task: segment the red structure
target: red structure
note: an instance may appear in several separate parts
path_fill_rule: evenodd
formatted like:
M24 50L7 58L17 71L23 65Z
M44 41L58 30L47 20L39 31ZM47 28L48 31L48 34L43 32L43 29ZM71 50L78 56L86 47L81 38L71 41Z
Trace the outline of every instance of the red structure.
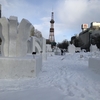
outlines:
M55 23L54 18L54 13L52 11L51 16L50 24L51 24L49 37L50 42L55 42L54 31L54 21Z
M1 17L1 3L0 5L0 19Z

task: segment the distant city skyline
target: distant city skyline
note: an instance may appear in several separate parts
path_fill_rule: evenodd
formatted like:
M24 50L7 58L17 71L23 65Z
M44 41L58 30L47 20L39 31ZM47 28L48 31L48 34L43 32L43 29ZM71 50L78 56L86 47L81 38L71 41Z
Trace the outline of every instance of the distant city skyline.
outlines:
M51 13L53 9L54 14L54 18L55 22L54 26L55 30L54 35L55 33L55 41L58 42L56 43L61 42L66 39L69 40L73 35L78 34L82 31L81 29L81 25L85 23L86 24L90 25L91 22L100 22L100 15L99 11L100 7L100 1L98 0L0 0L0 4L2 5L2 17L6 17L8 18L11 16L17 16L19 22L24 18L28 20L32 23L35 28L42 32L42 36L47 39L49 38L49 31L50 27Z

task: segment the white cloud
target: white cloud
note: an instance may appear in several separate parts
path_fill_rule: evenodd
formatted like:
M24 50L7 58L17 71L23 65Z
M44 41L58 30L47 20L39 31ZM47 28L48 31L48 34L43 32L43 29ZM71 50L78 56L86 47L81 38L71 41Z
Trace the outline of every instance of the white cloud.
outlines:
M99 12L100 6L100 1L98 0L65 0L61 2L60 2L58 7L57 8L57 14L58 18L63 25L65 25L66 29L67 32L67 29L75 31L73 30L76 30L80 32L81 24L86 23L88 23L90 27L90 23L94 21L99 21L100 23L100 17L99 19L100 14L100 10ZM74 32L73 34L75 34ZM69 33L68 35L70 35Z
M47 38L48 40L49 35L49 31L50 25L49 20L50 22L50 17L44 17L39 20L43 21L39 24L34 25L36 29L40 30L42 33L43 37Z
M47 13L48 8L46 9L44 8L47 7L47 6L48 5L44 6L44 2L43 5L39 6L34 4L33 2L29 2L25 0L8 0L10 1L6 0L0 0L0 2L2 6L2 16L5 17L9 18L11 16L17 16L19 21L19 22L24 18L30 21L33 25L37 29L40 31L41 31L41 32L45 38L48 38L49 36L49 31L50 25L49 20L50 22L50 15L48 18L48 14L46 17L46 14L42 12L46 12Z
M20 22L22 18L25 18L29 20L33 17L31 16L35 16L35 8L34 10L35 7L31 4L27 2L24 0L0 0L0 2L2 6L2 16L4 16L8 18L10 17L8 16L17 16Z
M8 7L9 6L7 1L5 0L0 0L0 4L5 5L3 6Z
M54 23L55 33L55 39L56 37L58 42L59 37L61 41L61 38L63 42L63 37L65 40L65 34L68 38L75 34L79 33L81 30L81 24L86 23L90 25L91 22L95 21L100 22L100 17L99 19L100 13L99 14L100 5L100 1L98 0L57 0L53 2L49 0L43 0L43 2L38 0L36 4L32 2L28 2L28 0L0 0L0 4L2 4L2 15L9 18L9 16L18 16L19 23L23 17L24 18L30 21L33 25L37 29L42 32L42 35L46 38L50 37L49 36L50 23L51 17L52 6L53 4L54 15L55 25ZM39 6L38 4L39 1ZM43 3L40 3L41 2Z

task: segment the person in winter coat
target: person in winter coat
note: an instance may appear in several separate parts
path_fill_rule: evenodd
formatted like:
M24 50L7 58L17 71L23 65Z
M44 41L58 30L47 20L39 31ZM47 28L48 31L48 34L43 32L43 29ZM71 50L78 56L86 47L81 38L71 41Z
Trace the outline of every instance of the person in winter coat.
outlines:
M61 55L63 55L63 49L61 49Z

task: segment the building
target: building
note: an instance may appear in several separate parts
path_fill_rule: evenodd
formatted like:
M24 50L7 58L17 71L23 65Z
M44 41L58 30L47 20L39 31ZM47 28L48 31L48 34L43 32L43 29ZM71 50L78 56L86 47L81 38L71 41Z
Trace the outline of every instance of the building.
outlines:
M96 28L100 28L100 23L96 22L92 22L90 27L96 29Z
M84 30L81 30L83 31L79 33L79 37L81 44L81 48L83 49L87 49L85 50L89 51L92 40L92 36L93 37L99 34L100 34L100 23L94 22L93 21L90 25L90 28L88 28ZM86 25L86 27L87 27L87 26ZM84 29L84 28L83 27L83 29Z
M88 24L82 24L81 27L82 31L84 31L88 28Z
M89 51L89 45L90 41L89 43L90 33L90 29L89 28L87 29L86 30L81 32L80 34L79 32L79 39L81 43L81 49L87 49L85 50Z

